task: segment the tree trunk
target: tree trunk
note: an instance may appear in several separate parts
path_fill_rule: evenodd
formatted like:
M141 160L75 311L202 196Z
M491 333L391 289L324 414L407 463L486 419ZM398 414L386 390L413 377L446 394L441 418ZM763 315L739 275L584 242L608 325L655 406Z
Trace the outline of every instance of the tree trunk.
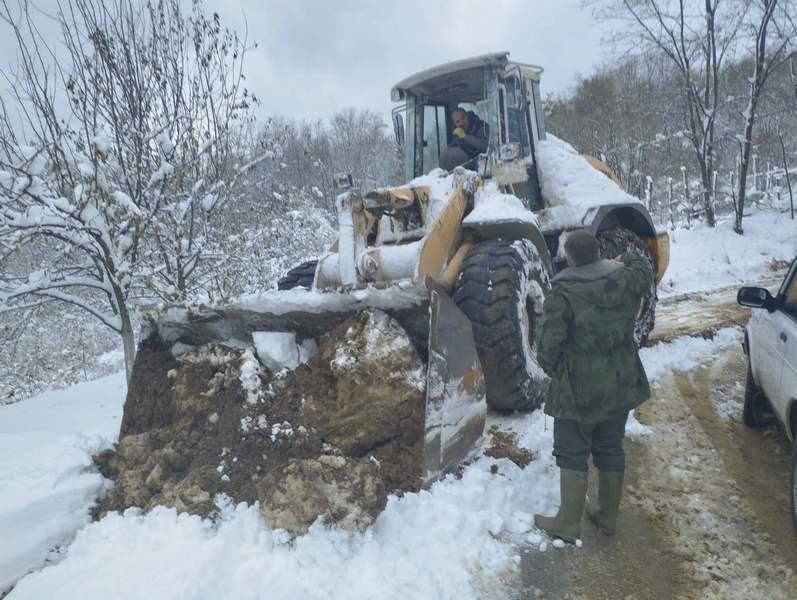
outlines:
M703 193L703 205L705 213L705 220L707 225L714 228L716 221L713 200L713 191L711 178L708 174L704 174L703 178L704 178L703 184L704 188Z
M751 105L748 109L747 121L745 127L744 141L741 142L740 163L737 198L737 204L738 208L733 229L736 233L741 235L744 233L742 223L743 213L746 197L747 174L752 145L752 136L754 121L754 116L755 106Z
M121 332L125 362L126 378L128 385L131 379L133 366L136 354L135 338L133 329L129 314L125 307L121 316L122 324L122 328Z

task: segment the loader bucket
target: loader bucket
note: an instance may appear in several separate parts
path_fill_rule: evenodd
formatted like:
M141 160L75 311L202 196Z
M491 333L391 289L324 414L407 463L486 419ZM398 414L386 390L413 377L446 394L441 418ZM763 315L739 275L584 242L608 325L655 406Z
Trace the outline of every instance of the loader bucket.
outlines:
M486 417L486 400L484 378L474 343L470 322L464 314L440 288L432 288L431 293L425 418L424 481L429 483L455 468L475 450L479 448Z
M486 416L485 384L469 321L464 314L435 282L429 278L419 281L405 281L380 288L326 292L295 290L268 293L221 308L171 309L144 329L129 388L122 428L122 436L147 427L129 425L135 414L148 414L146 410L135 408L143 403L158 404L147 398L171 384L152 382L153 365L166 373L171 366L159 364L176 361L171 357L189 348L213 344L222 344L242 349L253 348L253 333L267 331L295 332L298 339L319 338L341 323L365 310L378 309L390 315L407 333L418 354L426 364L426 387L424 395L423 428L413 433L412 453L421 448L411 476L423 486L427 486L455 468L479 449ZM396 431L396 437L407 437L404 432Z

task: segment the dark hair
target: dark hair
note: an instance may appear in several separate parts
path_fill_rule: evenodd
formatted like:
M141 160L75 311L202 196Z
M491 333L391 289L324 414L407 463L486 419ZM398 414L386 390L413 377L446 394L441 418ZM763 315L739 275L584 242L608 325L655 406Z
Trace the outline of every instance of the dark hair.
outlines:
M575 266L579 266L597 262L600 258L600 250L598 241L595 236L588 232L583 230L579 230L571 233L567 236L564 246L565 251Z

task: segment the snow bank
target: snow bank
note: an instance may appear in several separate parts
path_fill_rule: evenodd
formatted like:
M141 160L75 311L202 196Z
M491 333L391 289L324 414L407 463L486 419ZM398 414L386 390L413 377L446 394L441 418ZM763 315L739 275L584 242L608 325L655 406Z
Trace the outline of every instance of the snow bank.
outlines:
M641 203L639 199L628 194L617 186L613 181L590 165L571 145L548 133L547 140L540 141L536 151L541 192L548 208L537 213L540 226L544 231L580 227L585 213L589 208L612 203Z
M489 588L495 594L501 575L514 568L518 560L514 546L503 542L542 538L532 530L532 514L537 511L551 512L558 502L558 474L550 454L552 428L539 410L535 414L493 420L520 432L520 442L541 455L523 471L507 460L482 459L466 470L461 480L450 477L434 485L431 490L391 497L384 512L363 536L314 524L309 533L290 542L283 532L268 530L255 506L224 507L218 523L160 508L146 515L130 509L122 515L112 514L80 531L63 561L21 580L8 600L51 598L56 590L60 599L127 598L350 598L464 598L484 596L479 590ZM490 474L490 465L498 465L499 474Z
M670 232L670 264L659 287L659 296L664 297L737 285L754 284L764 278L776 275L772 268L772 261L791 261L797 254L797 220L788 219L788 214L775 211L761 211L744 218L743 222L745 233L742 237L732 231L733 218L721 219L713 229L701 223L695 225L690 229L680 228Z
M475 596L467 566L480 561L485 569L494 572L506 569L509 557L499 542L482 533L489 512L472 505L485 503L490 498L478 499L484 483L472 477L460 487L470 489L470 502L462 508L452 502L465 499L460 493L447 497L448 512L440 512L438 499L414 495L409 502L393 501L374 528L364 537L314 526L309 533L290 544L282 532L267 529L256 507L240 506L226 511L219 525L160 507L145 516L129 509L123 516L111 515L81 531L64 562L23 579L8 600L49 598L56 589L61 599L91 599L254 598L317 599L340 598L459 598ZM471 516L484 513L479 519L455 518L471 507ZM454 556L450 552L456 542L461 545Z
M683 372L691 370L716 357L719 349L741 344L742 338L742 331L740 327L719 329L715 334L713 339L685 336L677 338L671 342L662 342L650 347L642 348L639 353L649 380L655 385L657 379L671 372Z
M0 545L0 592L33 568L38 568L45 560L53 547L69 542L76 530L88 523L88 509L105 485L102 476L88 469L92 466L91 455L114 442L117 438L126 388L124 373L41 395L16 404L0 407Z

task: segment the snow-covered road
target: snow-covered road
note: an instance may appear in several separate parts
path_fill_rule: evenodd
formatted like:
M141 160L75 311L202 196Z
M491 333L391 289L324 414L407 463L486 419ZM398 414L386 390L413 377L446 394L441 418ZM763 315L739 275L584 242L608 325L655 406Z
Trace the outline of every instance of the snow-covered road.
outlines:
M737 343L739 329L720 330L714 340L682 338L647 349L646 365L653 358L658 368L653 398L639 408L639 418L655 430L643 443L627 442L628 462L625 493L617 536L607 539L585 523L583 551L567 548L553 555L523 552L519 597L568 598L572 600L612 600L617 598L736 600L790 600L794 598L797 543L791 530L788 483L790 445L783 432L774 422L764 430L750 430L741 421L745 367L743 355Z

